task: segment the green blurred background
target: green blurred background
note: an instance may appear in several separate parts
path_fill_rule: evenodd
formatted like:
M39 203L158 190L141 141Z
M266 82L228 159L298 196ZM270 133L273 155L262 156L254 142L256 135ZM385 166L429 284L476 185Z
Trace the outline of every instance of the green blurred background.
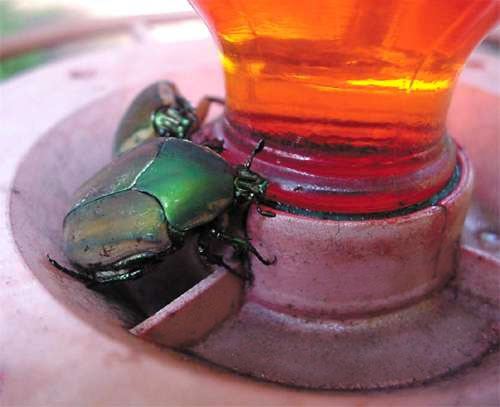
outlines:
M10 39L27 32L41 30L57 26L71 26L73 22L80 23L86 19L91 20L118 17L131 17L143 15L161 14L165 15L170 13L192 11L187 0L0 0L0 48L4 39ZM41 50L6 59L0 61L0 81L49 61L76 53L119 44L131 40L131 35L122 33L102 36L67 43L48 50ZM157 29L150 29L149 33L153 32L155 40L172 40L181 35L185 38L189 37L193 39L202 36L209 36L204 24L192 25L185 25L183 29L179 26L176 27L176 34L173 39L172 31ZM500 28L497 28L486 45L497 56L500 43Z
M63 24L69 24L73 21L82 21L82 19L119 17L133 16L147 14L167 13L192 10L186 0L46 0L0 0L0 48L4 39L15 36L20 33ZM124 40L123 36L116 35L108 38L81 42L53 50L47 50L32 52L15 57L0 61L0 81L26 70L58 57L72 53L99 47L105 44L116 43Z
M29 9L17 8L15 0L0 0L0 38L14 35L19 32L49 24L63 19L68 12L66 9L53 7ZM50 56L50 52L32 52L27 54L0 62L0 80L4 79L18 72L40 64L47 60Z

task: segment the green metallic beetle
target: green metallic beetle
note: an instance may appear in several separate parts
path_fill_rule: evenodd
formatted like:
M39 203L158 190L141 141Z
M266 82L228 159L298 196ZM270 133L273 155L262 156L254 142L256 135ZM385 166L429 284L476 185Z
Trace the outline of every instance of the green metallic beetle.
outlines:
M205 119L212 103L224 104L223 100L216 97L204 96L195 108L179 92L175 84L168 81L159 81L149 85L136 96L122 118L115 134L113 150L114 155L120 155L155 137L174 137L189 140L192 133L196 131Z
M189 141L170 137L158 137L142 144L115 159L81 187L77 194L76 202L65 218L63 223L64 251L74 270L66 268L49 258L55 267L89 284L100 284L137 278L142 274L145 266L179 249L188 233L198 232L205 238L226 242L241 252L252 253L265 265L275 262L264 259L246 239L229 235L220 225L218 219L232 208L263 201L268 182L250 169L254 155L263 149L263 140L259 143L245 164L235 170L219 155L207 147L197 145ZM229 268L220 257L209 254L204 246L199 251L208 261ZM264 216L273 216L264 211Z

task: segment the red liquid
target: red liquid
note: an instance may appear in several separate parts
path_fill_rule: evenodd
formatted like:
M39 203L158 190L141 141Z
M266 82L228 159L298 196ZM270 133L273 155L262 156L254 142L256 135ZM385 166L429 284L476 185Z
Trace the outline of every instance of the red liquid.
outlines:
M259 159L258 169L274 181L270 193L274 199L311 209L352 213L389 211L425 200L443 188L455 167L455 148L445 137L445 118L456 76L472 49L497 18L498 0L320 0L312 2L298 1L233 0L229 1L197 0L193 2L212 30L219 45L225 74L227 106L225 131L231 147L227 157L237 162L257 138L264 137L269 148Z

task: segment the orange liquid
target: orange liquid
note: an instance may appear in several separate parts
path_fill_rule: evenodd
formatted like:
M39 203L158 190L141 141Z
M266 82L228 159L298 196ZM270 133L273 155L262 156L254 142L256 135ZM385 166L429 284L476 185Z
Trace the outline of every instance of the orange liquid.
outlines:
M303 0L194 0L194 4L211 29L219 45L226 83L227 118L231 126L244 133L257 135L285 148L332 154L329 165L317 171L354 178L373 175L388 177L419 170L437 160L445 153L444 130L446 114L456 77L471 50L497 19L499 0L317 0L308 2ZM441 169L434 184L430 183L426 194L430 196L448 180L454 164Z

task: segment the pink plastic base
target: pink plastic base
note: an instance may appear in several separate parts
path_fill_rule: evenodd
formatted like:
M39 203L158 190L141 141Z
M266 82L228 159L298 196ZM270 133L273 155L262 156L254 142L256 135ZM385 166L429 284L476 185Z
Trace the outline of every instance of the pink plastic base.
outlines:
M260 378L301 387L332 389L375 389L401 386L430 381L480 360L498 340L491 319L493 314L467 306L467 298L458 294L450 283L445 290L440 290L457 272L458 244L472 188L472 177L469 163L461 153L462 177L455 190L437 204L407 215L377 220L353 221L324 220L277 211L275 218L264 218L253 210L248 219L248 230L253 242L264 255L278 257L274 267L251 262L256 282L247 290L244 305L239 312L191 350L214 363Z
M461 180L452 193L434 205L406 215L368 220L327 220L280 211L272 218L261 217L256 211L251 211L247 221L248 233L256 247L267 257L275 256L278 260L275 265L268 267L256 261L251 264L256 281L248 294L248 299L280 312L303 317L344 319L349 317L372 315L416 302L446 283L455 271L457 251L466 211L469 205L472 187L472 174L469 163L461 152L458 157L462 170Z

